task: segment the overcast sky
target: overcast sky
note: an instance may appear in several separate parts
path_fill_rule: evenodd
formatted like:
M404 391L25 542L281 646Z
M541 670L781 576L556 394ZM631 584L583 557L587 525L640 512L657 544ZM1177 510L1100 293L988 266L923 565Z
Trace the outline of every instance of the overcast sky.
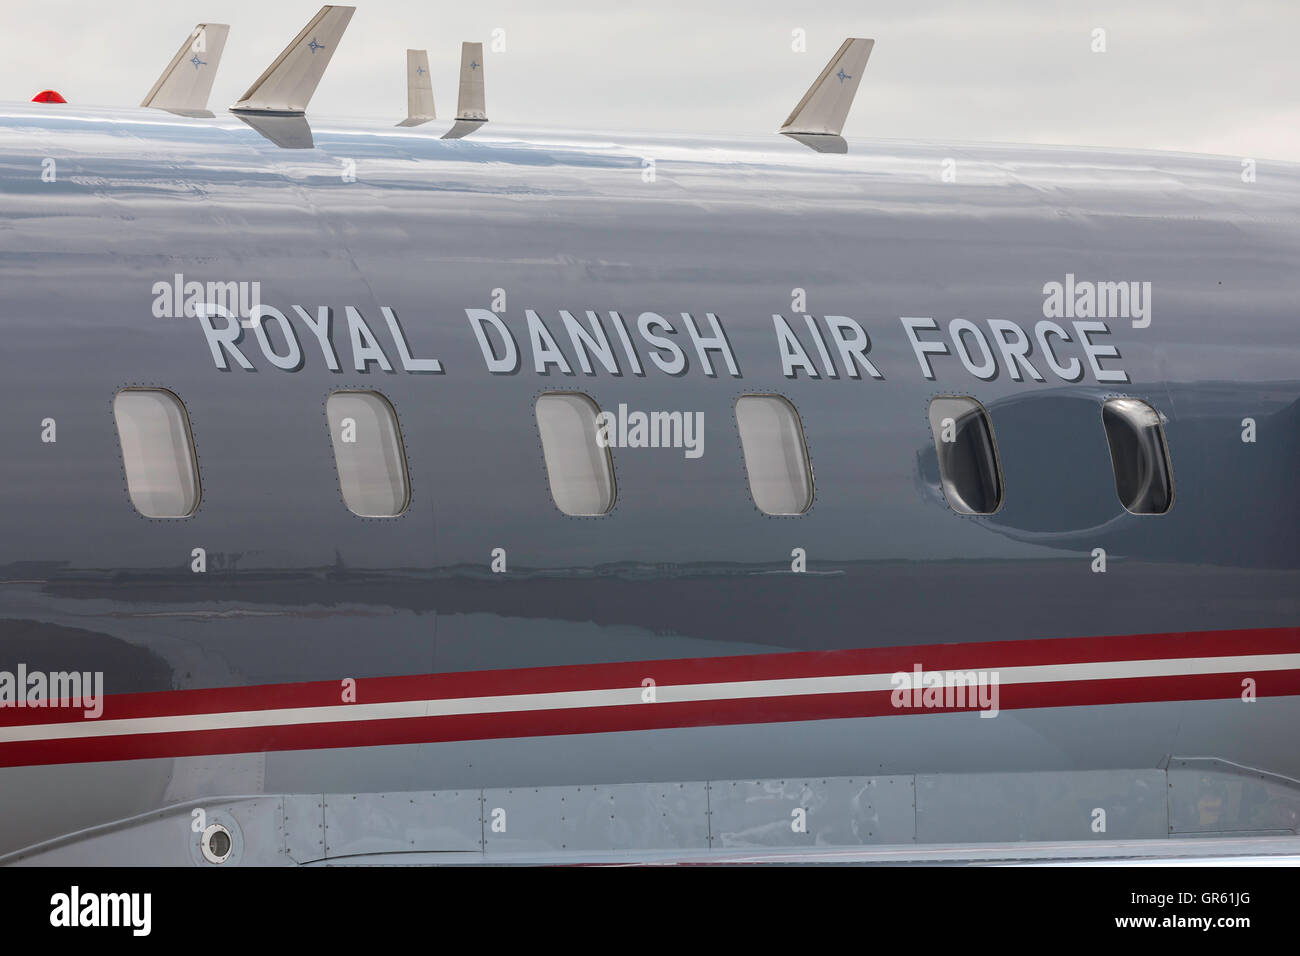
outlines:
M439 116L453 111L460 40L491 41L494 28L504 30L506 51L486 53L487 113L498 123L588 129L682 130L761 134L774 131L846 35L876 38L876 45L845 132L846 137L1047 143L1185 150L1300 161L1300 3L1290 0L1130 0L1123 2L1027 0L800 0L544 0L362 0L308 112L321 117L402 118L405 114L404 49L428 48ZM314 0L46 0L34 5L9 1L0 14L0 100L25 100L42 87L58 88L72 104L137 105L196 22L228 22L232 28L210 105L221 109L235 101L319 7ZM805 30L807 51L792 51L792 30ZM1097 28L1105 29L1105 53L1092 52Z

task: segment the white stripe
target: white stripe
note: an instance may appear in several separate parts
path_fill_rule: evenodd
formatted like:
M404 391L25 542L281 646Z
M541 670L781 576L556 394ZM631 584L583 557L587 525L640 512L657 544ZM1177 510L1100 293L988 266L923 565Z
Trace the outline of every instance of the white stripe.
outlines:
M132 718L0 727L0 743L159 733L173 733L340 722L535 711L587 707L642 705L642 686L633 687L460 698L451 698ZM1300 669L1300 653L1244 656L1077 663L928 671L922 673L997 675L996 683L1009 684L1100 680ZM848 675L655 686L655 702L670 703L888 691L915 686L914 671L891 674ZM654 663L645 664L652 678Z

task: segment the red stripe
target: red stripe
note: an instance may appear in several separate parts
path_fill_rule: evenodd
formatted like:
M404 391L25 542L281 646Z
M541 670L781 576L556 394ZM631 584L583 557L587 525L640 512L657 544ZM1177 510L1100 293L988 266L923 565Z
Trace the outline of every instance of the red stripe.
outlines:
M1031 665L1300 652L1300 627L975 643L953 643L895 647L510 669L357 679L357 703L458 698L640 686L647 676L660 685L759 680L910 671L917 663L929 670L969 670ZM101 720L337 705L341 703L341 680L112 695L106 695ZM0 708L0 726L67 722L70 713L64 708Z
M310 749L320 749L544 736L827 719L947 713L975 708L898 708L892 705L890 691L635 705L315 724L8 743L0 746L0 767ZM1237 699L1241 694L1243 677L1253 677L1260 698L1300 695L1300 670L1272 672L1108 679L1000 685L999 710L1174 701Z

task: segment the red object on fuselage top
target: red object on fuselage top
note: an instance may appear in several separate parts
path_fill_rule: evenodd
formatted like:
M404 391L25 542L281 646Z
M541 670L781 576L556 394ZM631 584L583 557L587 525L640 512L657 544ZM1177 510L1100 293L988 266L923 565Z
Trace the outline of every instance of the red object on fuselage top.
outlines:
M32 102L45 103L66 103L66 100L56 90L43 90L35 95L32 99Z

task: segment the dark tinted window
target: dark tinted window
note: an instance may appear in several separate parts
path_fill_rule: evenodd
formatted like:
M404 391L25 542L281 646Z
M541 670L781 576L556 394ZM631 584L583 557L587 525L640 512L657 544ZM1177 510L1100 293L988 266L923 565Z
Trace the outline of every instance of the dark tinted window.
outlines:
M970 397L938 397L931 400L929 412L943 490L950 507L962 514L991 514L1000 507L1003 496L999 464L991 425L984 408Z
M1106 401L1103 406L1102 415L1110 451L1117 494L1124 507L1134 514L1162 514L1170 509L1173 495L1171 471L1160 416L1149 404L1136 399L1119 398Z

